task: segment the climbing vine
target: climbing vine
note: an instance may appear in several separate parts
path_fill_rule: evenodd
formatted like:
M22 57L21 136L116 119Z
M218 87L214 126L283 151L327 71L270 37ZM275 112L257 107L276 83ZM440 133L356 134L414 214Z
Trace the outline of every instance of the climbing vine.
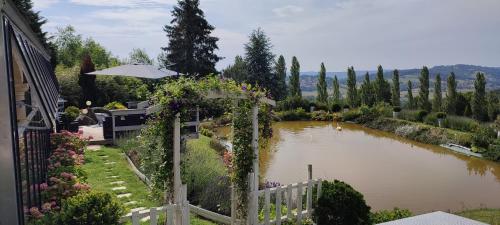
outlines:
M238 210L240 217L246 217L246 208L248 201L247 191L248 187L248 174L252 172L253 161L255 157L252 147L252 106L259 103L259 99L265 96L265 92L256 87L244 84L239 85L232 80L221 79L214 77L211 77L196 81L188 78L181 78L167 83L160 87L151 99L152 105L159 106L159 110L149 122L148 126L143 131L142 135L146 151L142 154L143 170L152 180L155 194L160 197L162 193L167 193L165 201L170 202L173 198L173 127L176 114L180 113L182 122L189 120L189 112L205 101L204 97L211 93L218 93L221 97L237 99L233 109L233 119L234 135L233 140L232 179L239 201ZM259 111L259 120L262 120L259 129L263 137L270 137L272 133L271 126L270 107L264 105Z

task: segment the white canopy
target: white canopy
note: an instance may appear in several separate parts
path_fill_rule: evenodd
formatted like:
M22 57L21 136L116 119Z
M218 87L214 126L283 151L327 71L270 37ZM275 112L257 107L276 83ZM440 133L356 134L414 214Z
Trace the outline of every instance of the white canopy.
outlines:
M86 73L89 75L105 75L122 76L126 76L142 78L153 79L160 79L166 77L172 76L176 76L181 75L174 71L163 69L153 65L137 64L126 64L128 65L123 65L105 69L103 70Z

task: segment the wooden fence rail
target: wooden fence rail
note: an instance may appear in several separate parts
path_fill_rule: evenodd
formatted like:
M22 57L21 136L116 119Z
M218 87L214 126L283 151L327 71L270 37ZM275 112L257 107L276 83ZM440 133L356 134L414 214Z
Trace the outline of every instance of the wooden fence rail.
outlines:
M263 204L262 208L264 216L263 220L259 221L259 224L266 225L272 225L270 224L281 225L282 220L291 220L296 219L297 223L312 216L313 206L313 189L316 188L316 196L320 196L322 180L318 179L316 180L310 180L303 182L259 190L258 194L259 198L263 198ZM275 218L271 218L271 198L274 197L275 210ZM286 206L287 210L284 216L282 214L282 206ZM303 209L304 203L304 192L305 194L305 209Z

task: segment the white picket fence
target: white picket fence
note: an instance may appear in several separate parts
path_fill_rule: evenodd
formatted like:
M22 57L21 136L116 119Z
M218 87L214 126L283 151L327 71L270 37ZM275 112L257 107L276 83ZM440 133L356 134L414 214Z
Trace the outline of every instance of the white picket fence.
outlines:
M259 224L266 225L274 224L276 225L280 225L283 220L291 220L296 219L297 223L312 216L313 206L313 189L316 188L317 192L317 196L319 196L321 192L321 186L322 180L318 179L316 180L310 180L303 182L259 190L258 197L264 197L263 207L264 217L263 221L259 221ZM275 218L270 218L271 210L271 197L274 197L275 202ZM286 205L287 210L285 215L282 215L282 205ZM306 193L305 198L305 208L303 208L304 199L303 198L304 193Z

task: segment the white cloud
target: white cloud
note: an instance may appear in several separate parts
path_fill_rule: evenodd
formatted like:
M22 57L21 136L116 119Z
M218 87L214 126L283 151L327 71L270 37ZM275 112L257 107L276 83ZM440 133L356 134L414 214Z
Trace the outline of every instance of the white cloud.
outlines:
M161 5L175 4L176 0L70 0L72 3L81 5L96 6L117 7L155 7Z
M59 2L59 0L33 0L34 8L38 10L47 8Z
M301 7L300 7L293 5L287 5L287 6L276 8L272 10L278 17L285 17L293 15L304 11L305 10Z

